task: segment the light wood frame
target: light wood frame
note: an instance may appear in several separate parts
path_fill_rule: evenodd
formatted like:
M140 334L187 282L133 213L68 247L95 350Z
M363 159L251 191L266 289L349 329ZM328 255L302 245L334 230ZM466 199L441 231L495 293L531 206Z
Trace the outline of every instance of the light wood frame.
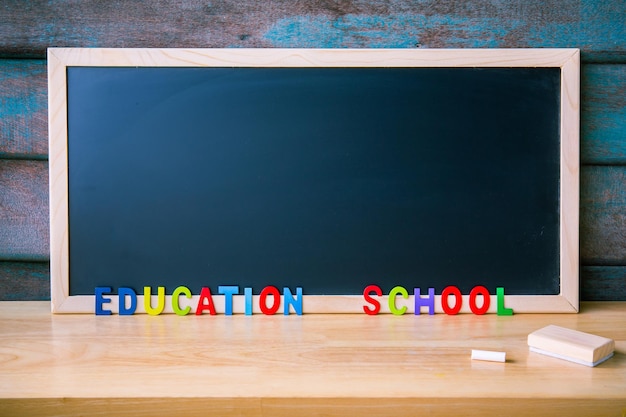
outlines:
M202 67L206 66L285 67L550 67L561 68L560 220L560 295L546 295L506 296L506 306L517 312L579 312L579 126L580 54L578 49L376 49L347 50L343 49L122 49L50 48L48 52L50 219L50 264L52 313L94 313L94 296L69 296L69 285L67 111L67 67L78 66L111 67ZM304 313L363 313L364 298L360 294L340 296L304 296ZM233 306L235 313L244 311L244 296L235 296ZM217 311L223 311L224 302L223 296L213 295ZM401 303L407 306L407 313L413 313L413 296ZM105 306L117 313L117 297L111 297L113 301ZM385 295L381 299L381 313L389 313ZM468 295L463 295L463 312L469 312ZM139 295L137 312L143 312L143 297ZM442 312L440 296L436 296L436 312ZM492 296L490 312L496 312L496 298ZM197 295L185 303L192 306L199 300ZM166 312L171 312L171 301L167 295ZM256 314L259 304L254 300Z

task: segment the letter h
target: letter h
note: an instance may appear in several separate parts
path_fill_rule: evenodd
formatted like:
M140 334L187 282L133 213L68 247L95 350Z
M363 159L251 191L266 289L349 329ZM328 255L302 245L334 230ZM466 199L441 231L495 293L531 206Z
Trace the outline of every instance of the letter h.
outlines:
M424 298L421 297L421 292L420 288L414 288L414 300L415 310L414 315L421 315L421 310L420 312L422 306L427 306L428 308L429 315L435 315L435 288L428 288L428 296Z

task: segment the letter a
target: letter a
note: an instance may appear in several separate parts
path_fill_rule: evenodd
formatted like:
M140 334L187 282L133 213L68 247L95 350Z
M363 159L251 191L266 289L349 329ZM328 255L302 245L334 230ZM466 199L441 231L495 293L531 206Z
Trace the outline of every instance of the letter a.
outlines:
M204 310L209 310L210 315L216 315L215 307L214 306L210 289L207 287L202 287L195 315L202 315Z

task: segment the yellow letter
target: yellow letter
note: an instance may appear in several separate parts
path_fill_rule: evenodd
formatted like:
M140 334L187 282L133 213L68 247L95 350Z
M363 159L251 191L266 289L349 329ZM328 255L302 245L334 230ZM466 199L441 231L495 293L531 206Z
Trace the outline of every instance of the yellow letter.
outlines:
M157 315L161 314L164 309L165 305L165 287L158 286L157 303L157 307L152 309L151 302L151 287L144 287L144 308L146 312L150 315Z

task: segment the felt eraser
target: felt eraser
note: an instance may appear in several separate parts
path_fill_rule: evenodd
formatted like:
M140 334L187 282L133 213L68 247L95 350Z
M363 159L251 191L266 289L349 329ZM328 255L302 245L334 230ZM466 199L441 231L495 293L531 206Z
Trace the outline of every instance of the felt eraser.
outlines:
M479 350L471 350L471 359L474 360L490 361L495 362L502 362L502 363L506 362L506 352L491 351Z
M597 365L612 357L614 352L614 341L611 339L575 330L553 325L549 325L528 335L528 345L531 351L592 367Z

